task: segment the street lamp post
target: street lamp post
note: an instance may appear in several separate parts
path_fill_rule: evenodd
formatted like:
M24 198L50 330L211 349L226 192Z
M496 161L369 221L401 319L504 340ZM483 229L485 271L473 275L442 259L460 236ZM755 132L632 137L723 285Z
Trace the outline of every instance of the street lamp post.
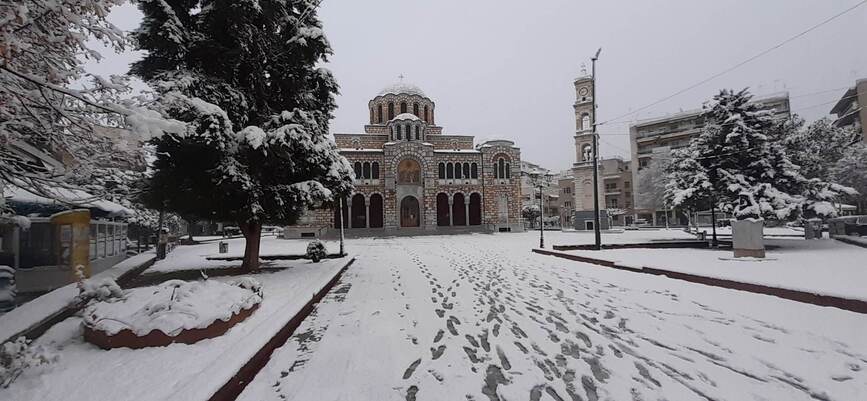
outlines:
M345 256L344 235L344 220L343 207L343 198L342 195L339 199L339 207L340 229L340 256Z
M540 248L544 249L544 219L543 194L542 189L543 191L543 186L541 180L539 183L539 195L540 217Z
M594 56L591 60L592 76L591 84L592 102L591 116L592 120L592 151L593 173L593 188L594 210L594 221L595 249L600 250L601 246L600 210L598 187L598 146L596 112L596 63L601 52L601 48L599 48Z

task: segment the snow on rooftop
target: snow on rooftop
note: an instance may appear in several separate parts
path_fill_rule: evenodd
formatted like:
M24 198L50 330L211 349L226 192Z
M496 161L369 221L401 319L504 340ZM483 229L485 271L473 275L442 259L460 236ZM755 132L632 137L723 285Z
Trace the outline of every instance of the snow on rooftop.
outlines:
M413 84L404 82L399 82L388 86L384 88L380 91L378 95L395 94L402 94L417 95L423 97L427 97L427 95L417 86Z
M399 114L396 116L391 120L389 121L404 120L410 120L417 121L421 120L419 117L411 113L401 113L403 114Z

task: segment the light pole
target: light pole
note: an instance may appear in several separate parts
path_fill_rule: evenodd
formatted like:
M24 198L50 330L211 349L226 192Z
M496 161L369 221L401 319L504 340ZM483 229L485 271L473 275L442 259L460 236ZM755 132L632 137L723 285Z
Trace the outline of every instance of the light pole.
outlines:
M340 256L345 256L344 235L344 224L343 204L343 200L342 195L339 199L339 207L340 229Z
M592 151L593 173L593 188L594 210L594 220L595 250L601 250L601 244L600 211L598 187L598 142L597 133L596 110L596 63L601 52L601 48L599 48L594 56L591 60L592 76L591 84L592 102L591 116L592 120Z
M544 188L540 179L539 186L539 195L540 217L540 248L544 249L544 219L543 194L542 189Z

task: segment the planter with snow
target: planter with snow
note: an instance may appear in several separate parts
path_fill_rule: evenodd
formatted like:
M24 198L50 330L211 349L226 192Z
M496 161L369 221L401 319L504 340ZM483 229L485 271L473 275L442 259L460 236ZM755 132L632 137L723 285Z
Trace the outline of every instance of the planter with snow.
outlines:
M124 297L91 304L84 311L84 339L104 349L124 347L137 348L163 346L175 343L191 344L204 339L217 337L223 334L236 324L246 319L257 309L262 300L261 286L254 280L246 278L229 284L211 280L192 282L172 280L156 286L139 288L126 291Z
M734 256L735 258L744 257L765 258L765 249L763 241L763 221L759 219L746 219L744 220L736 220L732 222L732 233Z

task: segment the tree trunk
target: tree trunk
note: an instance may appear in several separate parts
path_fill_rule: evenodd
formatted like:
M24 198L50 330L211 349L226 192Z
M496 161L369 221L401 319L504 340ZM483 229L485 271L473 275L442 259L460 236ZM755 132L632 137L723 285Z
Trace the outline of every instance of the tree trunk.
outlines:
M239 226L245 238L245 247L242 268L251 272L259 270L259 256L262 224L257 222L246 222L244 223L240 223Z

